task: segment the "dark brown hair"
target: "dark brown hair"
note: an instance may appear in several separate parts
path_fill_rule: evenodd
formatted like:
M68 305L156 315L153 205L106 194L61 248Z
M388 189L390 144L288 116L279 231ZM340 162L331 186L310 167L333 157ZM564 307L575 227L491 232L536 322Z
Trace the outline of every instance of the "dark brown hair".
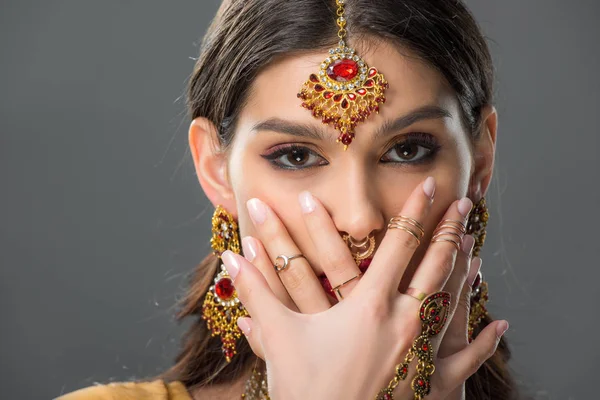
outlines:
M334 0L224 0L204 38L200 54L189 82L187 101L191 118L205 117L217 127L220 146L227 149L233 138L237 120L255 77L267 65L278 57L306 52L324 51L336 46L338 41ZM461 107L462 117L473 141L478 140L483 108L493 102L493 65L487 44L472 15L460 0L353 0L345 2L349 43L366 38L388 41L418 57L440 72L454 90ZM211 385L233 382L258 362L245 340L239 341L237 356L228 364L222 356L219 337L211 337L201 316L202 302L218 265L214 256L209 256L194 270L188 293L182 301L178 319L192 318L193 322L183 341L183 347L173 367L161 377L178 380L191 389ZM508 366L510 351L503 337L496 352L467 382L467 399L517 399L518 392ZM480 325L475 334L492 321L488 316Z

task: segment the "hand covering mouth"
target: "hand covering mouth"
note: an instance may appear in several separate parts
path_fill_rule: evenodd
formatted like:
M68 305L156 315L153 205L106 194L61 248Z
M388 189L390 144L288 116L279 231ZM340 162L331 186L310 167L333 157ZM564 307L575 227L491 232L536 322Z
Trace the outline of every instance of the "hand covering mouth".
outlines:
M332 289L332 286L329 280L323 272L322 274L318 276L319 279L322 286L326 292L326 293L330 295L331 297L336 298L336 297ZM372 259L372 257L361 260L361 261L358 267L359 267L360 271L364 274L369 267L371 263Z

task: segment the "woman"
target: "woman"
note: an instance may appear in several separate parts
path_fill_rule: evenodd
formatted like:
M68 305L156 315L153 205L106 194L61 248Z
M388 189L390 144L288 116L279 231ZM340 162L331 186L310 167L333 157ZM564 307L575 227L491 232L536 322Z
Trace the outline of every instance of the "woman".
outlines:
M199 265L178 318L195 317L175 366L155 380L113 384L83 389L60 399L140 397L153 399L268 398L350 398L511 399L519 397L507 365L510 354L502 335L508 327L507 321L493 321L484 308L488 286L481 280L479 252L484 240L487 217L484 198L492 177L498 117L492 103L493 70L488 48L471 14L460 1L394 0L372 2L365 0L225 0L207 33L189 86L188 102L192 120L188 139L200 185L217 210L213 219L213 254Z

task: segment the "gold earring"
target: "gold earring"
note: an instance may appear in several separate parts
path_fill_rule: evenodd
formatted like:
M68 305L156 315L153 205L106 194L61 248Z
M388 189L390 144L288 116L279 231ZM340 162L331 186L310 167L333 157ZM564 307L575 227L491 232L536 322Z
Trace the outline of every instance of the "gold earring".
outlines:
M475 329L487 314L486 304L488 300L488 284L484 281L480 271L473 284L470 302L470 309L468 329L468 341L472 342ZM479 256L482 247L485 241L486 235L486 228L489 218L489 214L484 196L482 197L477 204L474 205L469 216L467 227L467 233L473 235L475 242L473 250L473 256Z
M246 310L240 302L230 277L222 263L220 263L220 270L214 280L214 284L207 290L202 309L202 317L207 323L208 328L211 332L211 336L221 336L222 350L228 363L236 353L236 340L240 338L242 334L237 325L237 318L249 316ZM239 233L237 224L230 213L218 205L212 217L212 231L211 246L215 254L219 259L224 251L229 250L239 254L240 250Z

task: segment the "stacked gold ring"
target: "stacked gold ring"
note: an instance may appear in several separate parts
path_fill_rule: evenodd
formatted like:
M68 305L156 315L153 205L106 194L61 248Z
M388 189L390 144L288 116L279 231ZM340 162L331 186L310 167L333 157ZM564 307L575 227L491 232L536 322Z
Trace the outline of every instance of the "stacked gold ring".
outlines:
M466 228L465 224L460 221L456 220L447 219L440 222L433 233L432 237L431 242L439 242L444 241L452 243L456 246L457 250L460 250L461 243L464 236L466 232Z
M421 223L412 218L400 215L392 218L388 224L388 229L398 229L403 230L413 236L417 240L417 244L420 245L421 240L423 237L425 232L424 228Z

